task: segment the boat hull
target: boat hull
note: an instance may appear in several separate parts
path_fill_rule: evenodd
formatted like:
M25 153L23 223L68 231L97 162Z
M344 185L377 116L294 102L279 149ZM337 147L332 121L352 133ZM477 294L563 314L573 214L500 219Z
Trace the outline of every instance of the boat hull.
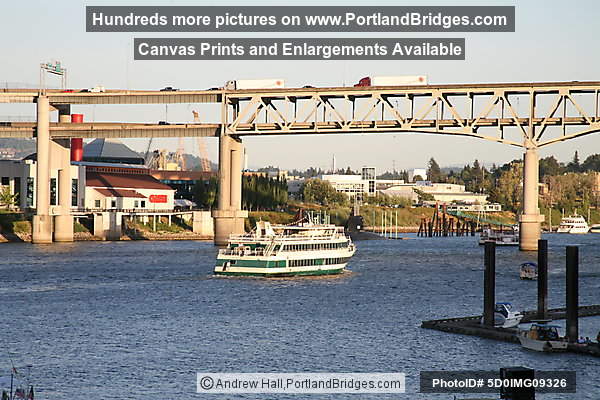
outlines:
M540 352L563 352L567 350L568 343L566 341L538 340L532 339L522 334L519 336L519 340L522 346L527 349Z
M346 264L339 264L337 265L329 265L305 267L284 267L280 268L274 267L230 267L216 266L214 270L214 275L231 276L248 276L271 277L284 277L303 276L334 275L344 273Z

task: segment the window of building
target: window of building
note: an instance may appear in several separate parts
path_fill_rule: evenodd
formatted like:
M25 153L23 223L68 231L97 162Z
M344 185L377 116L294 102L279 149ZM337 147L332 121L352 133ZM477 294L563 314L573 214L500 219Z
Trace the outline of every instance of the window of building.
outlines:
M57 179L55 178L51 178L50 181L50 205L57 205Z
M95 200L94 205L95 208L100 208L101 206L101 200Z
M111 208L113 208L113 209L117 207L117 203L116 199L111 199Z
M139 202L138 200L134 200L134 208L138 208L139 206Z
M72 200L71 204L73 207L77 207L78 205L78 179L72 179Z
M13 186L14 190L13 194L18 195L17 202L20 202L21 188L21 178L19 177L15 177L13 181Z
M33 207L34 201L34 186L35 182L33 177L28 177L27 180L26 194L27 200L26 205L29 207Z
M0 184L3 186L9 186L10 184L10 178L8 177L1 177Z
M142 200L141 203L141 208L145 208L146 206L146 201Z

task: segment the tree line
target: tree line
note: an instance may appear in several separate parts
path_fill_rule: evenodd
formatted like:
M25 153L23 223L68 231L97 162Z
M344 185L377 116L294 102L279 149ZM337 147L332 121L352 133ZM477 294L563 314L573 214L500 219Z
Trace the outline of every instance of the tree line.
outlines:
M242 208L249 210L271 210L283 207L288 203L288 191L286 179L272 178L262 175L244 175L242 178ZM200 181L196 182L193 192L193 199L196 203L198 207L211 209L216 207L218 202L218 194L219 186L217 178L213 177L206 181Z

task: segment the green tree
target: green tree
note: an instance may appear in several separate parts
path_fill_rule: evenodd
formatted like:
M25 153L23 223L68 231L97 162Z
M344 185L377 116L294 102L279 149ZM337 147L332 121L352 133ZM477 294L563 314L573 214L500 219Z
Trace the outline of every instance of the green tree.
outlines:
M579 158L578 151L576 150L574 154L574 156L572 160L567 166L567 172L580 172L581 170L581 166Z
M490 191L488 200L491 202L496 202L501 204L503 208L515 212L519 211L522 200L522 175L523 165L522 160L513 160L513 161L502 166L494 171L494 181Z
M435 183L444 182L445 180L442 172L441 169L438 164L433 157L430 159L428 164L427 175L430 181Z
M413 188L413 191L417 194L419 203L423 203L425 201L435 201L435 197L432 194L428 193L425 192L416 188Z
M343 193L337 192L329 182L318 179L308 179L303 185L301 190L304 201L311 203L315 203L323 205L328 205L333 204L344 205L348 203L348 197Z
M551 176L559 175L563 173L564 167L562 164L557 161L555 157L551 156L540 159L539 164L540 177Z
M593 171L600 172L600 154L593 154L586 158L586 159L581 166L583 171Z
M11 194L10 189L10 187L6 186L4 186L0 191L0 206L3 206L9 208L15 206L18 200L18 194Z
M216 206L217 198L217 192L218 182L215 177L211 177L208 181L198 180L194 186L193 193L193 198L196 203L198 207L211 209Z

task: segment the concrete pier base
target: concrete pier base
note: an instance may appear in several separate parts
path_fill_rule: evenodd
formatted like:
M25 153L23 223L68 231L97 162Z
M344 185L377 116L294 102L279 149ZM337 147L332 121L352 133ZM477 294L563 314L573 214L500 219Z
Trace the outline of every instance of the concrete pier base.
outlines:
M59 242L73 242L73 238L74 234L73 226L74 220L72 216L68 215L58 215L54 217L54 241Z
M74 234L73 229L73 218L70 214L71 193L72 191L70 171L70 164L59 170L58 179L58 187L59 191L58 195L61 215L54 216L54 240L57 242L72 242ZM63 151L63 157L69 155L67 148L67 151Z
M94 236L104 240L120 240L122 233L122 226L123 212L102 212L100 213L95 213L93 222L94 230Z
M49 215L34 215L32 223L32 242L38 244L45 244L52 243L53 217Z
M539 158L537 152L537 148L528 148L524 154L523 177L523 214L519 217L520 231L520 249L527 251L537 251L538 247L538 241L541 237L541 224L544 220L544 216L540 214L538 203L539 167Z
M37 99L36 149L37 153L36 176L36 195L35 200L36 214L33 218L32 237L32 243L52 243L52 217L50 214L50 181L49 164L50 142L49 115L50 107L48 97L40 95Z
M221 246L227 245L229 236L231 234L243 234L245 231L244 226L245 220L248 216L248 212L245 210L214 210L212 214L214 221L214 245Z
M210 237L210 236L214 237L214 226L213 219L209 211L194 211L192 214L192 229L194 233L204 236Z
M70 140L61 139L63 140L53 140L51 143L51 155L50 159L52 167L56 166L58 169L58 202L60 215L55 216L54 223L54 240L57 242L72 242L74 234L73 229L74 220L71 214L72 190L72 184L70 154ZM58 118L60 123L70 123L71 119L70 114L70 105L61 105L57 107L59 113Z
M219 148L219 187L218 210L213 210L212 215L214 219L214 244L220 246L226 245L230 234L241 234L245 232L244 227L245 218L248 218L248 211L241 210L242 196L241 188L242 184L242 168L243 146L239 138L235 138L225 135L220 137Z

